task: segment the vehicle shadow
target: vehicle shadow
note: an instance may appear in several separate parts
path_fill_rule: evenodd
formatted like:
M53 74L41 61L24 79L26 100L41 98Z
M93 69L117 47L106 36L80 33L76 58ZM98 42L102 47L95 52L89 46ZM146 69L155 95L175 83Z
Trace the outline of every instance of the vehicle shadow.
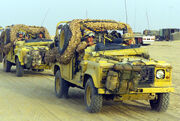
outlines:
M29 70L24 70L24 74L23 77L30 77L34 76L41 75L53 76L53 74L50 70L46 70L42 72L35 71ZM8 72L14 74L14 76L16 76L15 73L16 75L16 70L14 66L11 70L11 72Z

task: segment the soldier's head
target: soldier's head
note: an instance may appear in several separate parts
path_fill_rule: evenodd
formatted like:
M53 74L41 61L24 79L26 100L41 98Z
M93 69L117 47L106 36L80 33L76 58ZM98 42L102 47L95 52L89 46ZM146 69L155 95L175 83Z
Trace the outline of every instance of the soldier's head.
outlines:
M23 32L19 32L18 35L19 38L23 38L24 34Z
M89 45L93 45L95 43L93 42L95 34L92 32L87 32L85 36L86 39L87 37L86 41Z
M43 33L41 31L39 34L39 38L43 38Z

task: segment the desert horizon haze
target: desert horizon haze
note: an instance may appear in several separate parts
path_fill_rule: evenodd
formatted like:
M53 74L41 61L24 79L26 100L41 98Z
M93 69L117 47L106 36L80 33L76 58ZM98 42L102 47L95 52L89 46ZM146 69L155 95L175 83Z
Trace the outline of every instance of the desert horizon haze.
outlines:
M17 24L37 25L40 26L43 24L49 31L51 35L55 35L55 28L56 24L60 21L69 20L80 18L85 19L83 18L102 19L112 19L117 20L122 22L126 22L125 5L125 0L110 0L112 1L104 0L92 0L88 1L80 0L50 0L52 1L36 0L27 1L21 0L1 0L0 14L1 18L0 21L0 25L4 27L8 25ZM180 16L176 13L180 13L180 6L179 8L180 0L165 0L167 1L161 0L127 0L128 25L129 23L133 29L133 31L137 31L141 32L145 29L157 29L169 27L176 28L180 28ZM149 20L149 27L147 20L147 15Z

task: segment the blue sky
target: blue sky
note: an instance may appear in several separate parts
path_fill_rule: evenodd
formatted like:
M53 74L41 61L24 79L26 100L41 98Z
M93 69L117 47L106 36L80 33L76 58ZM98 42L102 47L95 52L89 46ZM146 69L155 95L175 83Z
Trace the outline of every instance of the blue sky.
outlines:
M124 1L126 0L27 0L0 0L0 25L4 27L8 25L14 24L18 24L37 25L40 27L47 12L46 18L43 24L49 31L51 35L55 34L55 29L56 25L59 21L70 20L79 18L83 19L86 18L86 10L88 18L97 19L112 19L123 22L126 22L125 10ZM133 31L138 31L142 32L143 30L148 28L147 15L149 19L149 29L158 29L162 28L171 27L180 28L180 15L177 14L180 13L180 0L127 0L128 23L132 26Z

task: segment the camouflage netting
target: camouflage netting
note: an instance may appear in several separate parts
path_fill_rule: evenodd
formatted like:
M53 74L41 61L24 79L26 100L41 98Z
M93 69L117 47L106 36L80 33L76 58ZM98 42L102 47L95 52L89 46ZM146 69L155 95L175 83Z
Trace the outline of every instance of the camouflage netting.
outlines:
M5 42L5 38L6 31L8 30L3 31L0 38L1 46L1 51L2 51L6 54L8 54L12 47L13 47L14 41L16 41L18 39L17 34L17 33L21 32L25 32L24 33L33 35L37 34L41 32L44 33L45 38L47 39L51 39L50 35L49 34L49 33L46 28L42 27L34 26L29 26L21 24L16 24L18 25L14 25L6 27L6 28L10 28L10 35L11 36L7 35L6 36L9 36L10 38L10 40L11 42L5 45L4 42L5 44L4 40Z
M21 31L27 33L29 33L33 35L41 32L44 33L46 39L51 39L50 35L49 34L49 33L46 28L42 27L34 26L29 26L21 24L17 24L19 25L14 25L10 26L11 32L10 30L10 35L11 41L13 41L17 39L17 33Z
M82 53L82 51L86 48L88 44L84 41L85 42L81 42L78 46L76 50L78 53Z
M44 59L46 64L55 63L56 62L56 58L60 58L59 57L59 54L58 49L59 48L55 47L54 48L50 50L45 53L45 58ZM58 57L56 57L56 56L57 56Z
M70 38L68 46L62 55L59 55L58 53L58 58L55 59L62 64L68 64L71 60L74 55L76 48L78 52L82 48L84 48L85 44L81 42L82 34L81 35L81 30L84 29L88 30L88 28L90 28L96 30L120 30L124 28L126 28L127 29L129 33L133 34L133 33L130 27L127 25L123 23L118 22L111 20L96 20L86 19L84 20L80 19L76 19L69 22L69 26L72 34L71 38ZM82 44L82 47L81 46Z
M3 47L3 52L6 56L8 54L13 47L13 42L11 42L7 44Z
M127 26L124 24L113 21L108 20L110 21L108 21L107 19L107 22L99 22L93 23L95 22L91 22L85 23L83 20L82 24L95 30L99 30L103 29L108 30L116 30L125 28Z
M71 60L74 55L75 50L78 45L81 41L82 36L80 26L81 28L81 24L79 23L83 20L78 19L76 20L71 21L70 26L69 25L72 35L69 41L68 47L67 48L62 55L61 54L59 58L57 58L57 61L61 63L62 64L68 64Z

